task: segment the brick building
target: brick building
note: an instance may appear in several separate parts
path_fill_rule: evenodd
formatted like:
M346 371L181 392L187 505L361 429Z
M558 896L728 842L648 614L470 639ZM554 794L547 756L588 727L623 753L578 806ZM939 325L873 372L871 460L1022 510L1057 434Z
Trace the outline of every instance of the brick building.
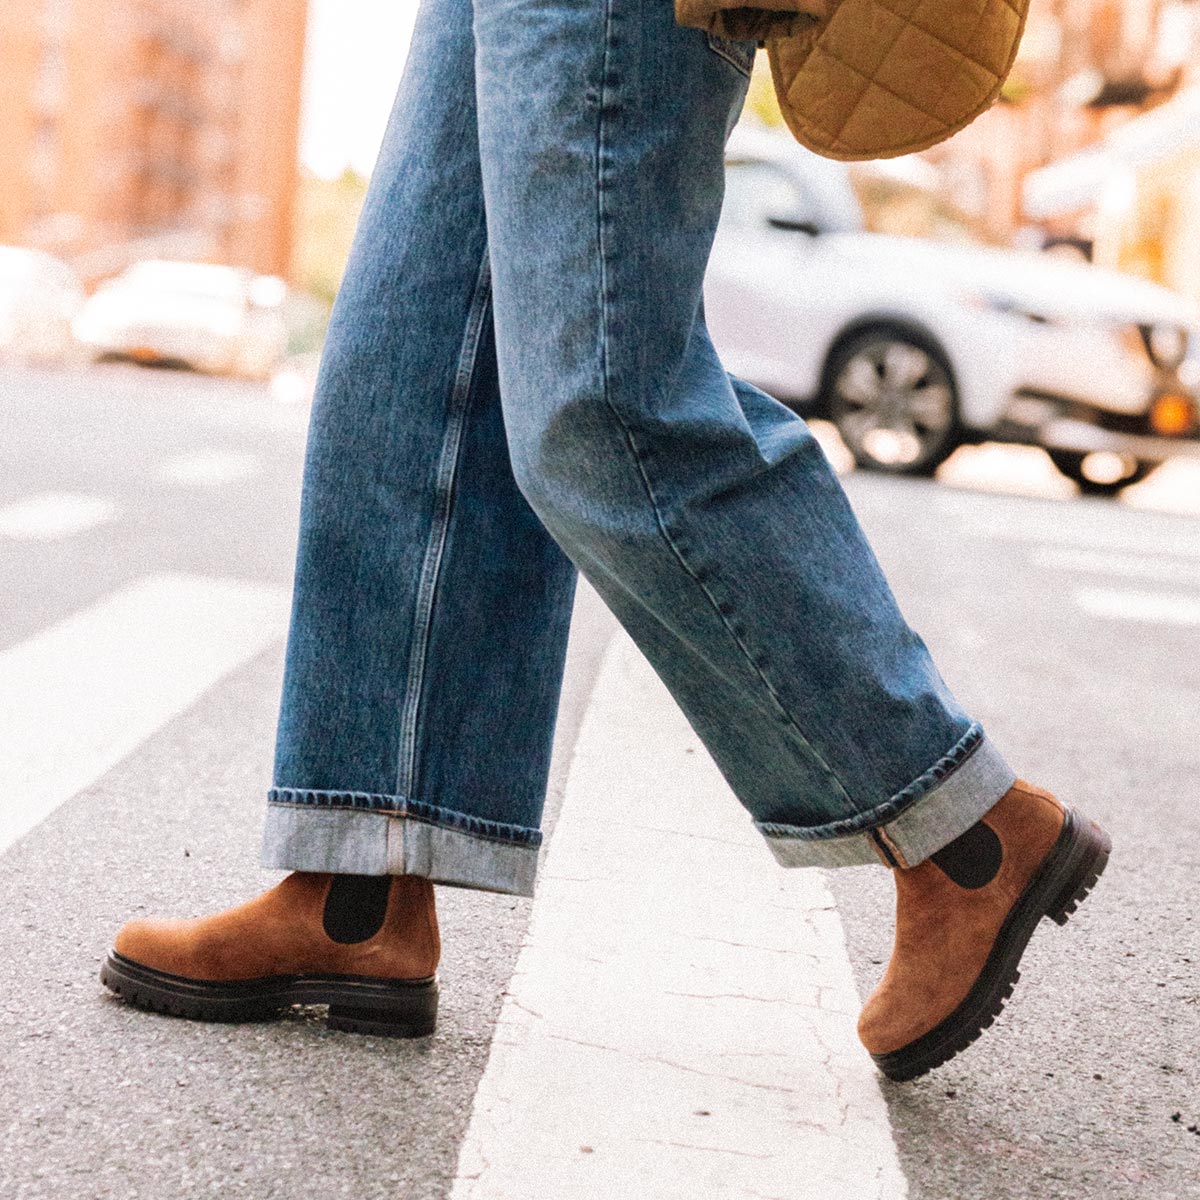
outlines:
M71 260L87 279L109 274L133 259L153 255L209 259L287 275L291 256L307 0L122 0L5 0L0 7L0 112L0 242L39 246Z
M1006 238L1022 227L1037 224L1046 236L1076 238L1085 245L1096 241L1089 212L1029 208L1026 181L1032 174L1069 161L1102 145L1128 123L1168 103L1192 84L1200 41L1199 5L1193 0L1032 0L1027 28L1017 60L1001 101L965 130L926 156L942 169L946 190L999 237Z

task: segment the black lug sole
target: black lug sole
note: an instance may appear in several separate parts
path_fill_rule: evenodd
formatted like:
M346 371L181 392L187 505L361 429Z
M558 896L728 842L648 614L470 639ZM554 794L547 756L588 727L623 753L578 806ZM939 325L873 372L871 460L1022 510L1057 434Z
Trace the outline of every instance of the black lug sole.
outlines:
M100 971L100 981L108 989L138 1008L187 1019L217 1022L246 1022L272 1020L293 1005L328 1005L327 1028L345 1031L393 1037L422 1037L435 1032L438 1001L437 979L389 980L358 976L278 976L226 983L199 981L165 973L138 963L112 951Z
M1063 926L1091 891L1107 865L1112 843L1107 832L1069 808L1058 840L1001 927L987 961L969 994L953 1013L932 1030L907 1045L889 1053L871 1056L885 1077L898 1082L915 1079L950 1060L976 1040L996 1020L1020 977L1018 965L1031 936L1044 916Z

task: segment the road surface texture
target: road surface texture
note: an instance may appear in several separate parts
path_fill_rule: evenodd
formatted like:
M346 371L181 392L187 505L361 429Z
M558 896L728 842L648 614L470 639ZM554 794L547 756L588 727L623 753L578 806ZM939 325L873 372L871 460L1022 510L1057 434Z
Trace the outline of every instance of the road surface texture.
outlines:
M95 977L115 929L132 914L199 914L243 900L277 878L256 865L263 796L269 782L307 411L260 387L110 364L85 372L0 372L0 947L8 985L0 998L0 1196L21 1200L345 1197L568 1200L592 1196L918 1200L1180 1200L1200 1196L1200 682L1200 473L1166 470L1118 504L1076 500L1038 453L989 448L960 454L937 483L847 475L846 486L907 612L961 698L1024 774L1101 819L1114 835L1114 857L1098 889L1064 930L1045 922L1023 963L1023 980L998 1026L962 1057L911 1085L882 1081L852 1035L857 1007L887 961L891 929L889 878L881 869L785 872L776 867L659 682L589 589L580 590L556 746L541 883L534 901L439 889L444 945L442 1011L437 1035L412 1043L329 1033L314 1010L265 1026L206 1026L139 1013L104 994Z

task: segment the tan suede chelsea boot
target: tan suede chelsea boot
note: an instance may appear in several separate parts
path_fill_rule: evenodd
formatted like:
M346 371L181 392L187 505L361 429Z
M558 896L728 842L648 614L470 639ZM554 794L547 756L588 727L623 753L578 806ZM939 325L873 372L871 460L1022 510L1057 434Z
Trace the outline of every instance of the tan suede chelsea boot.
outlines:
M101 972L101 983L126 1000L142 1008L199 1020L242 1021L270 1019L294 1004L329 1005L327 1026L345 1031L411 1037L433 1033L436 1023L440 945L432 884L416 876L367 877L296 872L251 901L214 916L187 920L132 920L121 929Z
M965 834L914 868L894 870L897 898L894 950L884 977L865 1005L858 1024L859 1037L883 1073L895 1081L919 1077L962 1051L992 1024L1019 978L1018 962L1040 919L1046 916L1063 925L1098 879L1107 862L1111 840L1099 826L1062 805L1049 793L1020 780Z

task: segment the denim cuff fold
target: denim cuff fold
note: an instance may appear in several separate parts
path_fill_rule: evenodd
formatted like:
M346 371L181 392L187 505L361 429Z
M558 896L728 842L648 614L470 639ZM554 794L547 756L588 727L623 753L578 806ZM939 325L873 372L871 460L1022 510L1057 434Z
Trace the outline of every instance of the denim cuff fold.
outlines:
M505 827L479 822L480 830L462 827L469 819L440 823L405 808L382 808L370 802L380 798L357 794L271 789L262 841L261 863L266 868L365 875L414 874L442 884L523 896L533 896L541 832L513 826L510 837L494 836ZM358 804L337 804L337 800L353 795ZM310 798L302 802L289 799L289 795Z
M908 786L871 811L829 825L806 827L760 822L756 824L778 862L785 867L833 867L878 864L904 868L914 867L974 825L1016 783L1016 774L976 722L951 750Z

